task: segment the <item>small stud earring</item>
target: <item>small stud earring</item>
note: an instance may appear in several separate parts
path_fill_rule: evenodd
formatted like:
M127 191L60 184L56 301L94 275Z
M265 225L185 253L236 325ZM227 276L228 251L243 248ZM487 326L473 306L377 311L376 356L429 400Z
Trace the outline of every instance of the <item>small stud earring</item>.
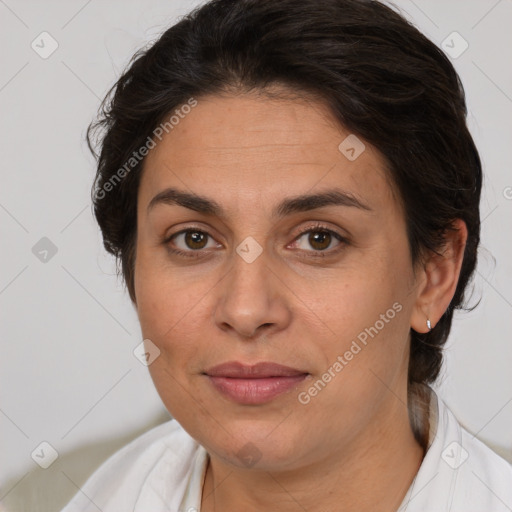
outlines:
M426 322L428 330L431 331L432 329L430 319L427 319Z

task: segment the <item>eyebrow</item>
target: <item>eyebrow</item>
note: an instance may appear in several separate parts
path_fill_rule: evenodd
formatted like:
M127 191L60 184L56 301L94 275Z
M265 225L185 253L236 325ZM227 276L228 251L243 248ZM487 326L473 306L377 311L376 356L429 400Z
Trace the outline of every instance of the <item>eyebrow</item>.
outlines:
M277 205L272 212L272 217L284 217L290 214L304 212L328 206L335 206L352 207L368 211L372 210L369 206L350 193L339 189L331 189L327 191L313 194L305 194L293 197L287 198ZM181 206L206 215L222 217L226 217L224 210L215 200L194 193L182 191L175 188L167 188L156 195L149 203L147 208L148 212L156 206L161 204Z

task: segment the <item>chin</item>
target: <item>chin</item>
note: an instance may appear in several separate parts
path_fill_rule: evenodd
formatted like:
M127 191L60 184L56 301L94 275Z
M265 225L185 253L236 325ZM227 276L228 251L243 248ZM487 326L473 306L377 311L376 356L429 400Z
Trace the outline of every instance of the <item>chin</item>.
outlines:
M292 467L298 455L297 448L303 445L303 433L290 430L290 425L284 425L279 421L271 420L267 421L259 419L253 420L242 419L223 422L222 426L213 423L207 426L211 428L198 428L193 436L208 452L214 454L226 463L235 467L270 471L281 470Z

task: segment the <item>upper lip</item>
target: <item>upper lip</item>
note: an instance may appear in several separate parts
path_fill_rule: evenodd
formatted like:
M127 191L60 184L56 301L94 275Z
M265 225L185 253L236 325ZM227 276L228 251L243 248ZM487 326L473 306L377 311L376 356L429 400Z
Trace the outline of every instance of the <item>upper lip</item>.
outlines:
M242 378L248 379L253 378L288 377L303 375L308 373L297 369L271 362L261 362L253 365L249 365L239 362L234 361L220 364L210 368L203 373L213 377Z

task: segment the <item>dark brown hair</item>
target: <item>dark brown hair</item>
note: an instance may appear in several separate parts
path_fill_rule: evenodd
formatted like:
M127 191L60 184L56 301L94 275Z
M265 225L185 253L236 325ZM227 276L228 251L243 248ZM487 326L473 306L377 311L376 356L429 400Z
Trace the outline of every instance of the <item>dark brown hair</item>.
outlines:
M279 84L296 94L312 94L322 99L342 126L377 148L387 161L391 179L398 191L405 212L412 262L417 264L425 252L441 250L444 235L456 218L465 221L469 233L459 282L451 304L433 330L423 335L412 330L409 385L431 383L438 377L442 361L442 347L449 333L454 310L463 306L464 291L475 268L480 227L479 206L482 176L479 156L466 125L466 108L463 88L456 72L445 54L393 9L373 0L213 0L196 9L165 32L151 47L136 54L129 67L106 97L98 120L88 131L89 145L93 147L93 135L98 128L100 149L93 197L95 214L102 231L106 249L119 258L130 296L134 301L133 276L135 256L137 192L143 161L136 161L117 183L112 181L126 163L150 138L157 126L178 107L194 98L230 90L241 92L262 91Z

